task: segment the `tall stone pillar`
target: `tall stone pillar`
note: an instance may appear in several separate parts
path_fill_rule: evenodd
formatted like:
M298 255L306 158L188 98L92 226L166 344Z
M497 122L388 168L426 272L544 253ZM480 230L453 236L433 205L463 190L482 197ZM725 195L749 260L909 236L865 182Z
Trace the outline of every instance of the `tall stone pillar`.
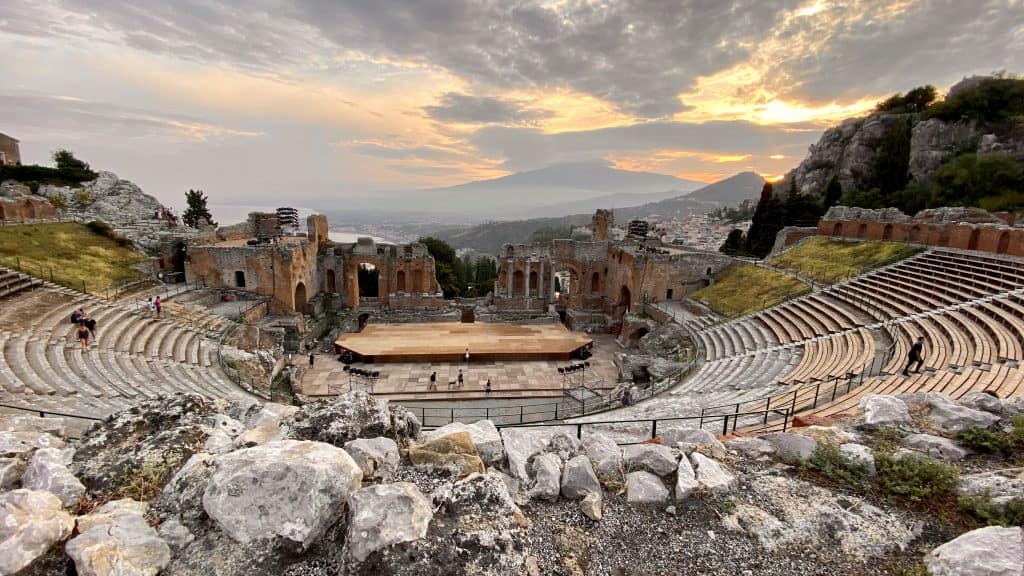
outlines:
M531 261L527 259L524 278L525 280L525 296L528 301L530 297L530 277Z
M507 296L511 298L513 295L513 259L510 258L508 261L507 286Z
M538 287L538 297L542 298L547 305L549 298L543 293L545 292L543 288L544 284L544 261L545 260L541 259L539 264Z

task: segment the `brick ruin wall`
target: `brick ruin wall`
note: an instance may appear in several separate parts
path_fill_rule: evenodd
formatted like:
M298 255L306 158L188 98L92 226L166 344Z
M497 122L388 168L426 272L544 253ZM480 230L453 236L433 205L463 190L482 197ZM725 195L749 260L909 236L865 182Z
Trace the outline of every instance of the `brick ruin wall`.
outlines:
M57 217L57 211L46 198L33 196L29 197L24 196L13 198L0 198L0 220L13 221L20 221L40 219L52 219Z
M817 231L819 235L853 239L904 242L934 246L994 253L1012 256L1024 257L1024 229L989 223L934 223L913 221L893 222L870 220L823 220L818 223Z

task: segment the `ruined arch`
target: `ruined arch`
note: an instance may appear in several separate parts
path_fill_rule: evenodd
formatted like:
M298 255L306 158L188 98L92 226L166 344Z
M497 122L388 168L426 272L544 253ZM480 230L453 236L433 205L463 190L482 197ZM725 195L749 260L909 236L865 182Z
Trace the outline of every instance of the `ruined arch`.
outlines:
M631 295L631 291L626 285L622 285L619 292L619 296L618 305L625 306L627 312L631 305L632 300Z
M969 237L968 245L967 250L977 250L979 238L980 238L980 229L976 228L973 228Z
M600 292L600 277L598 273L594 272L591 277L591 281L590 292Z
M538 295L539 281L539 277L537 271L533 270L529 274L529 293L534 295Z
M328 269L326 275L326 292L331 293L337 293L336 275L335 271L332 269Z
M1008 252L1010 239L1010 232L1004 230L1000 235L998 240L996 253L1000 254L1005 254Z
M913 243L920 242L920 233L921 231L919 225L914 225L909 229L907 237L907 241Z
M843 232L843 222L836 222L833 226L832 232L832 236L842 236Z
M888 241L892 240L893 225L889 224L886 224L883 230L882 237L882 241Z
M22 206L22 219L35 219L36 217L35 207L32 202L26 200Z
M861 238L861 239L865 237L867 233L867 223L862 223L858 226L857 237L857 238Z
M517 270L513 273L512 294L515 295L523 295L525 292L525 280L523 272L521 270Z
M304 283L300 281L296 285L294 293L294 307L295 311L304 314L307 312L307 298L306 287Z
M411 283L407 290L410 292L417 293L422 291L422 283L423 285L422 276L422 271L417 269L412 271L411 276Z
M396 292L406 292L406 276L404 270L399 270L396 275Z

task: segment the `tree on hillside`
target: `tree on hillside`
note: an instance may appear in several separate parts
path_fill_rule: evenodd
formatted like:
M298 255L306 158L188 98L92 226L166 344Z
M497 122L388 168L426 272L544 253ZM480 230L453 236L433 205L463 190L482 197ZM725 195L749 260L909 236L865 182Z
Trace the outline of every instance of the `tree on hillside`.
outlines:
M878 112L899 113L920 113L925 111L937 98L937 91L935 87L930 85L926 85L915 88L903 95L898 93L875 105Z
M745 239L742 230L738 229L732 229L728 235L725 241L719 250L721 253L729 255L739 255L743 249Z
M428 252L435 260L435 275L445 298L455 298L464 295L467 289L467 274L462 260L457 257L453 248L444 241L431 237L419 238L419 241L427 246Z
M759 257L764 257L770 252L774 244L777 233L784 225L786 210L782 202L775 197L773 187L770 182L766 182L762 190L761 196L752 218L752 223L747 235L745 250L749 254Z
M72 152L66 149L61 148L56 150L52 153L52 159L58 169L65 169L89 171L90 167L88 163L78 159L74 156Z
M941 165L933 175L932 205L937 206L961 205L966 206L979 206L994 210L1013 210L1021 207L1021 193L1024 189L1024 168L1010 157L1000 154L971 154L961 155Z
M843 194L842 187L837 176L833 176L833 178L829 181L823 199L823 208L826 210L832 206L838 204Z
M207 205L208 197L200 190L194 190L190 189L186 194L187 209L182 216L182 220L185 225L195 228L199 227L200 220L204 220L209 224L214 226L218 225L213 220Z
M785 213L783 221L783 226L815 226L824 212L822 206L817 199L801 191L796 178L794 177L789 191L783 204Z

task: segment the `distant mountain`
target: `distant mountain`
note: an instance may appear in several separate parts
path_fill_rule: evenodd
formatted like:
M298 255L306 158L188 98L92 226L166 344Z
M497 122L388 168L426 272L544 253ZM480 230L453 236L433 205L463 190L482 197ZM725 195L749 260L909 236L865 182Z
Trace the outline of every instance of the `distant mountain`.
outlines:
M704 213L723 206L735 206L747 199L757 200L764 182L758 174L751 172L744 172L706 186L688 194L680 195L667 199L635 206L614 209L614 221L620 225L631 220L657 214L668 217L678 217L693 213ZM512 221L492 222L457 230L440 231L437 235L456 248L472 248L482 252L496 254L502 245L508 243L529 243L535 236L548 237L555 232L562 232L567 238L570 227L589 223L593 210L588 207L587 212L560 217L538 218Z
M615 210L615 218L618 223L638 218L644 218L651 215L659 215L669 217L679 217L692 213L703 213L725 206L736 206L748 199L757 201L765 181L761 176L753 172L743 172L711 184L685 195L638 206Z
M374 205L378 211L386 211L390 209L464 215L468 219L504 219L521 218L546 212L553 213L546 207L557 207L560 213L589 211L595 198L612 197L617 205L636 204L697 189L702 183L662 174L615 169L604 160L555 164L541 169L518 173L490 180L476 181L450 187L397 192L382 192L362 201L357 199L349 202L351 208L362 208L361 204ZM629 202L631 195L638 196Z

